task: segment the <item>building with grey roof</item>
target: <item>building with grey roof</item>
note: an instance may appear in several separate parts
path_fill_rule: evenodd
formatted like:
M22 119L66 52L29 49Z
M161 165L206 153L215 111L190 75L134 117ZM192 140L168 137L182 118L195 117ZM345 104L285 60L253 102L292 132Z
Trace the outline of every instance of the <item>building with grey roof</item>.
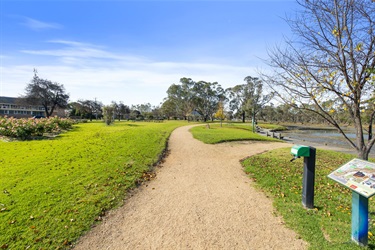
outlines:
M43 106L34 105L30 105L22 103L19 98L12 97L8 97L0 96L0 116L5 116L19 118L27 118L37 116L45 116L45 112Z

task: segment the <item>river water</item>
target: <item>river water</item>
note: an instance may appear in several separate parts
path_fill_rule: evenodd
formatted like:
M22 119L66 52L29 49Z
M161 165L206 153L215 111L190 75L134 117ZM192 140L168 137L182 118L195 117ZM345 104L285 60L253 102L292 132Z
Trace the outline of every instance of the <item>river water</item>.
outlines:
M356 150L351 147L342 134L338 133L336 129L332 128L320 128L297 126L287 126L288 130L282 132L285 140L290 142L294 144L304 144L304 145L330 149L347 153L351 153L356 155ZM354 129L346 129L345 132L348 138L352 139L355 142L356 135L355 134ZM371 157L375 157L375 149L373 148L371 152ZM367 133L365 137L367 140Z

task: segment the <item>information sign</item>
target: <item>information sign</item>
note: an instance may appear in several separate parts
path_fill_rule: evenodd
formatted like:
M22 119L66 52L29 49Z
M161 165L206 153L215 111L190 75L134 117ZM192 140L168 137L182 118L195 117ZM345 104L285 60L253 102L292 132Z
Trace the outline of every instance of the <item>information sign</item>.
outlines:
M372 197L375 193L375 164L364 160L357 159L353 159L328 175L328 177L367 198Z

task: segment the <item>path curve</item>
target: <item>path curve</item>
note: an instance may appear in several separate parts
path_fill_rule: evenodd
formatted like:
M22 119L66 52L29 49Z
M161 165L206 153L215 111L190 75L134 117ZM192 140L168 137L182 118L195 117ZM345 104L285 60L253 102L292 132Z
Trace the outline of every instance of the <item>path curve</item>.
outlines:
M245 174L239 161L242 158L276 148L290 146L284 143L256 142L235 142L212 145L208 145L194 139L189 131L192 126L185 126L177 129L172 133L169 142L170 152L162 168L158 170L157 178L143 186L135 195L126 201L125 205L113 211L106 216L101 224L95 227L79 241L75 249L207 249L307 249L307 244L298 237L295 232L285 227L281 217L276 217L273 213L272 201L264 194L251 186L251 181Z

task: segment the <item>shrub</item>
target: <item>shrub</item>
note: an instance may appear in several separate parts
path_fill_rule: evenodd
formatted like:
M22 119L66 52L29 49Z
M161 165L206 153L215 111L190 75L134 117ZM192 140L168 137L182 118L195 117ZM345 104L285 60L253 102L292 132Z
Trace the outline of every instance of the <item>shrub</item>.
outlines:
M0 117L0 135L16 138L23 140L27 140L33 136L41 136L45 133L59 133L63 130L71 129L74 122L73 120L69 119L55 117L51 118L33 119L34 118L22 119L18 119L11 117Z
M114 113L115 109L113 105L109 105L107 106L103 106L102 111L103 109L103 117L106 124L109 125L113 123L114 121Z

